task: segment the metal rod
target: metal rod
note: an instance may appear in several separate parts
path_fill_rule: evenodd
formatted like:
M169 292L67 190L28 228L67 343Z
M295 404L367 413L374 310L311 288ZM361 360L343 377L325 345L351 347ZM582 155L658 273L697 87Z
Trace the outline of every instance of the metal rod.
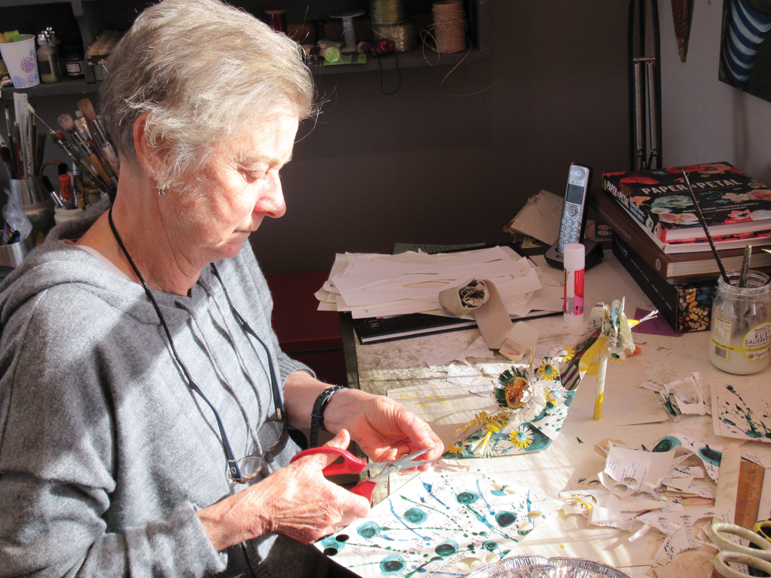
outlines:
M644 126L643 93L641 63L638 58L634 60L634 84L635 106L635 135L636 157L636 170L641 170L646 168L645 153Z
M649 129L650 157L648 163L648 168L652 168L654 158L658 159L658 135L657 126L658 122L656 88L656 80L655 73L656 63L655 59L647 59L646 62L648 101Z

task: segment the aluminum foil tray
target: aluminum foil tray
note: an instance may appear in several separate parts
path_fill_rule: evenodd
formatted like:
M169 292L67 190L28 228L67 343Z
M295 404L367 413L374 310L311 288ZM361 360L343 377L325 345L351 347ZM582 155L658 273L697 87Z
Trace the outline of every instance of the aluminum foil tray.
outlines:
M630 578L627 574L611 567L591 560L576 558L549 558L538 556L514 556L479 569L468 575L467 578Z

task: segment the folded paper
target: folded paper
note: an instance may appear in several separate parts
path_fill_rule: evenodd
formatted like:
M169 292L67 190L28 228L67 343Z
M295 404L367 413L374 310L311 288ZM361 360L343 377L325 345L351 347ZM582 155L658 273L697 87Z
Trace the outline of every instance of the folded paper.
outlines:
M470 314L474 317L487 345L490 349L500 349L512 325L507 309L502 300L499 291L493 282L489 280L470 279L458 286L442 290L439 294L439 303L448 314L458 317Z

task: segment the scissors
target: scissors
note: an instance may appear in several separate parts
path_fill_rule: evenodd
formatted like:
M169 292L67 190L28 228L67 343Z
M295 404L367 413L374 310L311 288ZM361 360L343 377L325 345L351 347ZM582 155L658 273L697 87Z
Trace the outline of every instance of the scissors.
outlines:
M714 522L709 529L709 537L715 545L723 550L717 554L714 560L715 569L726 578L752 578L752 575L740 572L727 566L726 562L732 562L745 565L762 571L771 574L771 542L752 531L734 524ZM748 540L759 547L757 549L749 548L736 543L726 537L732 535Z
M343 461L336 461L323 469L322 473L326 476L345 474L359 474L376 469L383 469L373 477L361 480L351 491L356 494L367 498L371 504L373 491L378 481L397 471L407 468L412 468L431 463L435 460L413 461L413 459L425 454L429 449L422 449L391 462L368 462L343 449L329 446L320 446L305 450L292 457L290 463L302 457L321 453L336 454L342 457Z

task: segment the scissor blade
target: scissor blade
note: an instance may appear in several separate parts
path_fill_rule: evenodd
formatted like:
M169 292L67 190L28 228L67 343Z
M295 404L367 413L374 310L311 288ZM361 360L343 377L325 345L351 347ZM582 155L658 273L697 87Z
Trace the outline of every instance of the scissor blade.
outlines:
M432 463L432 461L412 462L413 459L426 453L429 449L422 449L391 462L371 462L366 465L363 471L370 471L374 469L391 468L395 471L407 468L416 467L428 463Z

